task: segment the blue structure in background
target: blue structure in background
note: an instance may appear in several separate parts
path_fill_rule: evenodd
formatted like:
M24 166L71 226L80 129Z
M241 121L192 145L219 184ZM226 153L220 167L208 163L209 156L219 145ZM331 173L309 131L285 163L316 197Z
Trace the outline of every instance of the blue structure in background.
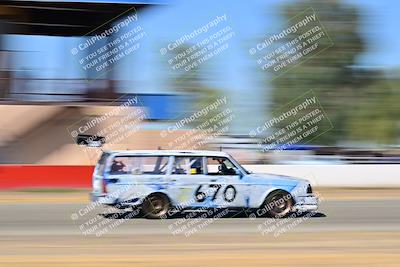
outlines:
M123 101L136 96L139 98L138 106L142 106L146 108L148 117L146 119L153 120L173 120L180 116L187 108L190 104L193 98L189 95L165 94L128 94L121 98L122 102Z

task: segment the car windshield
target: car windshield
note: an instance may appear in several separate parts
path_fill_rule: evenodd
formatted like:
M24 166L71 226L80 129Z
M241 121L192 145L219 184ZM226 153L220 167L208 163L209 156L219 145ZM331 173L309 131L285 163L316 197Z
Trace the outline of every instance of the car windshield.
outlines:
M233 163L235 165L245 172L246 174L250 174L251 172L246 169L240 164L232 157L229 157L229 158Z

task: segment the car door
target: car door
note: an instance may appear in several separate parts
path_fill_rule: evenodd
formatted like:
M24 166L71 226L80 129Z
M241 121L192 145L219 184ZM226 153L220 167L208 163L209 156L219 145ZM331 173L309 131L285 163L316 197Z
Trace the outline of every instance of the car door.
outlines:
M174 156L171 172L169 177L170 183L168 187L168 192L173 201L175 206L181 209L193 207L196 208L210 208L218 206L215 201L217 191L220 189L215 186L220 184L219 178L206 175L205 170L205 158L201 156Z
M249 188L247 184L243 182L242 177L240 174L240 170L226 157L206 157L206 172L208 177L210 177L210 185L219 188L214 201L217 206L224 207L247 207L249 200Z

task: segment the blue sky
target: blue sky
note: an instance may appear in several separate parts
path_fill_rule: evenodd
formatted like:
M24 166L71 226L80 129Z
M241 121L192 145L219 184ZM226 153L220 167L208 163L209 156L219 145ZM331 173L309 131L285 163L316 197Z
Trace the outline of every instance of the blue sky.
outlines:
M128 84L120 90L128 92L170 92L174 90L168 83L168 79L171 72L164 58L160 55L159 50L162 46L203 25L216 16L226 14L228 18L228 23L237 34L229 42L229 48L209 61L205 66L211 74L207 84L213 87L220 88L229 96L232 104L236 107L236 111L246 117L251 117L254 112L261 114L268 104L265 100L270 89L262 80L255 65L254 59L249 56L248 49L258 41L260 37L265 35L266 29L270 32L281 27L285 20L279 16L279 8L284 4L296 2L292 0L271 0L267 1L257 0L250 1L214 0L173 0L171 5L151 8L139 13L139 23L147 34L141 43L141 47L137 54L119 63L116 69L117 77L123 80L133 80L132 87ZM392 0L347 0L343 2L356 6L363 14L360 32L367 42L367 51L358 58L359 65L387 68L399 68L400 62L400 36L397 32L400 21L399 15L400 7L400 1ZM33 75L50 78L78 78L83 76L82 69L70 53L70 49L83 40L78 38L38 37L13 36L8 38L8 49L26 51L20 53L16 68L33 69ZM260 123L264 118L245 120L249 123L244 128ZM167 0L153 1L149 0L140 2L167 2ZM194 43L202 39L193 39Z
M145 47L146 51L140 52L143 56L149 58L144 53L153 54L157 43L168 42L184 34L205 23L216 15L227 14L231 25L237 34L233 44L232 52L228 55L235 65L239 63L245 63L248 59L242 57L247 57L246 43L263 35L265 29L278 27L283 21L277 14L281 5L297 1L289 0L253 0L250 6L249 2L225 0L216 1L204 0L176 0L172 1L164 0L143 0L139 1L119 0L115 2L150 2L173 3L167 7L149 9L139 14L139 22L145 29L148 34L146 38L151 45ZM352 4L360 9L365 15L362 20L360 31L368 44L367 50L359 59L359 64L371 66L395 67L400 65L400 37L397 33L399 22L400 2L395 0L347 0L343 2ZM66 40L62 38L40 37L14 37L8 39L9 49L27 51L21 54L22 58L18 67L33 68L40 68L42 74L52 76L57 73L65 75L78 75L74 72L75 65L62 57L70 57L69 51L65 51L65 46L69 46L70 41L74 44L74 40ZM67 67L71 64L72 70L65 72L65 68L57 68L60 61L67 63ZM225 61L223 54L214 61ZM106 0L86 1L89 2L111 2ZM69 0L74 3L79 1ZM42 60L33 60L38 58Z

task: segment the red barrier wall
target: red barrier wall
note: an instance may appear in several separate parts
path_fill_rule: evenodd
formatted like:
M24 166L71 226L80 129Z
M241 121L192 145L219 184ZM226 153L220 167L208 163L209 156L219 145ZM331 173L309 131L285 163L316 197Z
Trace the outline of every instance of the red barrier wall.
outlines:
M54 166L32 165L0 165L0 190L8 189L29 188L90 188L92 183L91 179L94 167L95 166Z

